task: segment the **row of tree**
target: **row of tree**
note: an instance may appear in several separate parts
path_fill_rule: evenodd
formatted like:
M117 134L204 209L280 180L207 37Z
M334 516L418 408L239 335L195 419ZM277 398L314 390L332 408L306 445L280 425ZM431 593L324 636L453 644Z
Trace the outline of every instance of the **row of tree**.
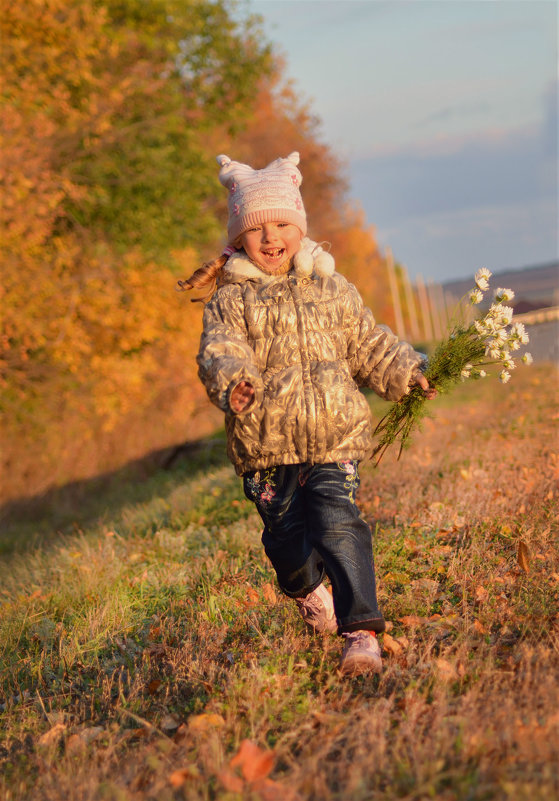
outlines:
M113 468L152 449L184 440L215 425L196 377L195 358L202 310L174 291L175 280L190 273L205 259L218 253L223 241L226 199L217 179L216 153L224 152L259 167L293 150L301 151L304 198L311 224L310 236L330 241L338 265L359 287L379 318L392 323L387 274L372 231L348 202L343 165L320 139L319 123L284 77L284 65L264 38L257 19L235 15L227 0L6 0L0 22L3 47L2 126L0 179L3 188L2 285L2 337L0 341L0 410L2 414L2 501L39 493L52 486Z

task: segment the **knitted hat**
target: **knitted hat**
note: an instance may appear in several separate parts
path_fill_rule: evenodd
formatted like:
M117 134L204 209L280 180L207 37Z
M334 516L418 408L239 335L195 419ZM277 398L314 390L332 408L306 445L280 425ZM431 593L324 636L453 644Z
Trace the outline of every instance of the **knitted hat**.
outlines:
M299 152L293 152L286 158L279 158L260 170L255 170L248 165L234 161L225 155L218 156L217 160L221 167L218 180L229 190L228 206L229 210L228 231L228 243L234 243L243 232L252 227L263 223L279 221L295 224L305 236L307 229L306 216L299 188L302 181L301 172L296 168L299 161Z

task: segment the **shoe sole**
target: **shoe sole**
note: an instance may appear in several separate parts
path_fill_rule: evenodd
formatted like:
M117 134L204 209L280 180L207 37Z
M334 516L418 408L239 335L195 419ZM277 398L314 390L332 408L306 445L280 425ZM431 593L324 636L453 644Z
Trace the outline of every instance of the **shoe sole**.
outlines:
M382 662L380 658L378 660L373 660L368 657L356 657L345 661L340 667L340 672L345 676L352 676L370 674L380 674L382 671Z

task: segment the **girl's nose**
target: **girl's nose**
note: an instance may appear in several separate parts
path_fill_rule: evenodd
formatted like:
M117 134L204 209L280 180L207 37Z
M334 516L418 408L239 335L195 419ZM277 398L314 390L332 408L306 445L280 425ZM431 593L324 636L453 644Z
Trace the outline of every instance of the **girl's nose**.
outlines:
M262 228L262 240L265 244L275 240L277 237L277 232L275 227L264 224Z

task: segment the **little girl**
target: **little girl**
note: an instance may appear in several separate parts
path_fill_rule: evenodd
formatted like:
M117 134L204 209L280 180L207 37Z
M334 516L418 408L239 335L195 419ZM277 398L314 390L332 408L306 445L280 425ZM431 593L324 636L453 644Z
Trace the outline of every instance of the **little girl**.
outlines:
M418 383L429 398L435 395L419 368L423 357L374 320L354 286L335 270L333 257L306 236L306 216L300 193L299 154L295 152L259 170L219 155L220 181L229 191L228 246L221 257L205 265L180 284L182 288L209 287L198 360L199 374L211 400L225 412L228 454L238 474L243 476L245 494L256 506L264 524L262 541L283 593L294 599L305 622L316 632L338 632L345 640L340 667L343 674L380 672L382 665L376 634L385 630L385 622L377 604L371 530L356 506L360 462L372 449L371 413L359 386L368 387L387 400L396 401ZM331 583L333 598L322 582L327 575Z

